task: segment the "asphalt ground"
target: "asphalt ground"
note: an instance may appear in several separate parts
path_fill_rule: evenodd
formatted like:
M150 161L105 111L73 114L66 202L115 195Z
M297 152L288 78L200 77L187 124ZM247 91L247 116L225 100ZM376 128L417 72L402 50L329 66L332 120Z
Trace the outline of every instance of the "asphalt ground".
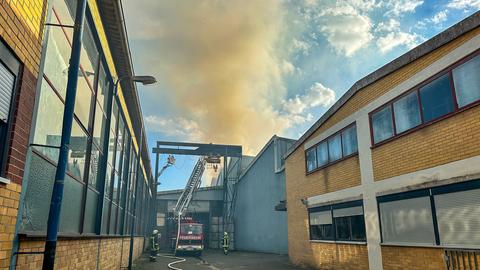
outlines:
M288 256L282 255L235 251L230 252L228 255L224 255L222 251L218 250L205 250L201 257L191 257L183 256L187 260L181 263L175 264L172 266L185 270L235 270L239 269L284 270L301 269L292 265L288 260ZM147 254L145 254L135 262L134 269L141 270L166 270L170 268L166 265L177 260L175 259L158 256L156 262L150 262ZM162 255L172 256L171 254L163 253L158 254Z

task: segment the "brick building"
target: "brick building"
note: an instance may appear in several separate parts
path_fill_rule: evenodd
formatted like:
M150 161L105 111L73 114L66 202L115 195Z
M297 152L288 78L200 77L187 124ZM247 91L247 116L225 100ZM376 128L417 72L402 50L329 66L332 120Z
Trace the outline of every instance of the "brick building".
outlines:
M129 238L131 226L135 226L134 257L138 256L144 247L144 236L149 226L149 210L152 203L152 176L148 151L136 87L128 78L134 75L128 43L121 2L113 0L96 1L88 0L83 38L73 126L69 155L56 260L56 269L118 269L127 265L129 253ZM0 238L0 268L41 269L43 255L27 253L43 251L50 200L57 161L61 130L72 37L76 0L0 0ZM122 78L117 91L113 91L118 78ZM136 198L137 209L133 210L133 203Z
M480 233L480 11L469 17L356 82L297 142L287 154L286 167L289 256L293 263L324 269L445 269L445 265L452 262L452 251L469 249L456 262L473 263L475 258L479 263Z

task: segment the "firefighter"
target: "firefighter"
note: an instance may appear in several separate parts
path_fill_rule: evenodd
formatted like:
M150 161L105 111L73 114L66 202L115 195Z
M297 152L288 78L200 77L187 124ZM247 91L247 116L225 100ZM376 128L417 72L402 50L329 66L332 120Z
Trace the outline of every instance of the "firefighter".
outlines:
M151 249L150 252L150 261L154 262L156 259L157 253L159 249L159 240L160 236L158 232L158 230L154 230L151 237L150 238Z
M228 254L229 246L229 237L227 232L224 232L223 241L223 246L224 254L226 255Z

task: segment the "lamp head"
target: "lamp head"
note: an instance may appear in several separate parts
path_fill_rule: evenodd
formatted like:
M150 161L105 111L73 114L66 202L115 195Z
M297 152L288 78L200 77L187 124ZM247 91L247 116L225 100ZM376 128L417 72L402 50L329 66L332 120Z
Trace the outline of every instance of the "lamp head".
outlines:
M144 85L148 85L153 84L157 82L155 77L151 76L135 76L131 77L131 80L135 82L139 82L143 84Z

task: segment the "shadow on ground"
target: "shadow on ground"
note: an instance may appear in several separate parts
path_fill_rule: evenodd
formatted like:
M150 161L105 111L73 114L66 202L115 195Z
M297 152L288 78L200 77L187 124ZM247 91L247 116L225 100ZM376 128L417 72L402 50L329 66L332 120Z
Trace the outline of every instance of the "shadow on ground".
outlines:
M225 256L220 250L205 250L201 257L182 257L187 260L185 262L173 265L184 270L226 270L249 269L274 270L284 270L301 269L292 265L289 261L287 255L282 255L258 253L234 251ZM169 269L167 264L176 260L159 256L156 262L150 262L147 254L145 254L135 262L135 270L165 270Z

